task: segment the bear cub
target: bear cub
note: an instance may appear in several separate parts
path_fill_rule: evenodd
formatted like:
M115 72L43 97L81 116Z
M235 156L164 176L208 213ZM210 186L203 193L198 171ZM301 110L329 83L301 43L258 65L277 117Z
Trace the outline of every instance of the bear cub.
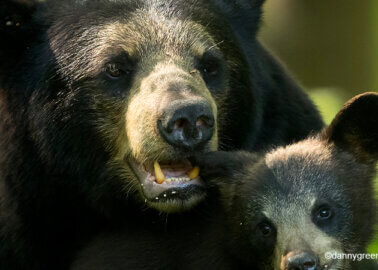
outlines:
M251 253L260 254L261 265L257 269L294 270L378 269L377 263L370 259L342 259L343 256L367 253L366 248L374 234L376 207L374 188L374 179L378 157L378 93L367 93L356 97L344 105L329 127L319 134L295 144L278 148L261 157L243 152L235 153L214 153L202 158L207 168L207 178L211 178L211 183L220 187L221 193L232 233L230 238L240 259L248 262Z
M378 269L373 260L363 260L339 259L342 254L357 254L366 253L366 248L374 234L376 207L374 196L374 179L378 157L378 93L365 93L347 102L328 128L321 133L294 144L284 147L280 147L264 155L244 152L215 152L199 157L196 161L200 166L210 194L207 200L197 212L206 213L201 220L188 218L168 233L158 233L138 228L128 229L124 231L101 236L79 254L73 269L150 269L230 269L295 270ZM134 245L128 245L131 238Z

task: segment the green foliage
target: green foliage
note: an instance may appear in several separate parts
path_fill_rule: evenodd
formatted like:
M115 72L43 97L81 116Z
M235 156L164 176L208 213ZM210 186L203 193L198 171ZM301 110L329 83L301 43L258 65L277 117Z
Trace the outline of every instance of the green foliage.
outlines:
M311 89L310 96L318 108L323 118L327 125L330 123L342 106L347 99L347 98L343 96L341 91L337 89L327 88L319 88L315 89Z
M377 224L376 229L377 233L376 233L374 241L372 242L368 250L370 254L371 253L378 254L378 226ZM375 182L376 197L378 201L378 175Z
M326 123L329 124L333 118L340 109L345 102L350 98L345 96L342 91L336 89L326 88L321 88L317 89L314 89L309 93L311 98L317 106L323 117ZM377 227L377 233L375 239L369 247L367 252L371 253L378 254L378 225ZM378 201L378 175L375 182L376 197ZM377 10L378 8L378 1L377 3ZM378 22L377 25L378 28Z

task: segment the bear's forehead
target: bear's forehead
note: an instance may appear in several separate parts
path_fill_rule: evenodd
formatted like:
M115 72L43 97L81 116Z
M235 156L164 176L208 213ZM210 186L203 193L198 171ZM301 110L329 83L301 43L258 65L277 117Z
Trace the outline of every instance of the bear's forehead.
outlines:
M319 200L327 200L336 201L345 200L345 187L340 180L340 176L341 168L337 165L341 162L337 160L338 156L331 147L314 138L300 143L277 149L266 155L265 163L271 172L272 178L270 182L271 187L264 196L264 205L273 208L282 209L286 207L288 209L293 208L303 209L307 211Z
M215 41L213 35L207 31L208 27L193 19L188 15L180 14L179 10L161 7L157 5L163 1L141 1L142 5L130 13L127 9L128 5L121 5L115 14L108 14L100 9L91 9L76 18L67 19L62 15L48 31L48 36L53 53L59 64L60 68L64 73L69 74L74 78L80 78L85 74L96 75L107 62L111 62L113 58L125 52L134 60L139 63L148 62L143 64L151 67L151 61L158 61L162 59L170 59L175 62L181 61L190 64L194 57L200 57L206 51L210 49L220 51L218 44L222 44L222 40Z
M273 174L278 185L285 186L290 186L294 190L299 191L303 189L303 191L311 191L313 188L318 189L323 187L316 184L333 182L333 180L336 176L335 165L336 160L331 148L320 141L313 139L285 147L279 148L267 154L265 160L267 166Z
M71 25L59 30L65 31L76 32L71 35L69 33L65 36L71 36L76 45L82 44L82 47L95 49L94 55L106 52L111 48L118 47L123 49L132 55L146 55L151 52L161 51L165 53L173 54L181 54L189 51L201 55L206 49L216 46L213 35L220 34L210 34L209 31L214 32L214 28L209 25L218 24L212 20L219 20L219 18L215 17L209 12L204 17L203 10L196 10L197 5L190 4L191 1L165 1L156 0L152 1L104 1L103 5L93 5L89 2L79 2L77 9L82 9L86 12L78 12L77 17L69 19ZM67 22L66 16L59 16L58 20L55 25L63 25ZM109 8L114 5L113 9Z
M213 38L206 32L202 26L192 21L183 21L173 18L169 19L165 18L161 15L153 14L149 14L144 11L127 20L118 20L110 22L103 26L99 33L99 40L102 44L97 47L100 51L106 51L110 48L120 48L127 52L132 57L136 58L141 56L159 52L171 56L187 54L201 55L207 50L215 45Z

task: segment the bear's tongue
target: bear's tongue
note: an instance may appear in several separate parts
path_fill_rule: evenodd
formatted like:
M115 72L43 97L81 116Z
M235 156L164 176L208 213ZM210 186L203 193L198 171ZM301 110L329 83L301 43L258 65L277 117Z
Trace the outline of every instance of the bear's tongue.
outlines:
M155 160L154 164L154 168L155 180L158 184L166 183L170 183L173 181L182 181L180 182L191 181L199 176L199 167L195 166L194 168L188 160L178 162L172 162L168 164L161 164Z

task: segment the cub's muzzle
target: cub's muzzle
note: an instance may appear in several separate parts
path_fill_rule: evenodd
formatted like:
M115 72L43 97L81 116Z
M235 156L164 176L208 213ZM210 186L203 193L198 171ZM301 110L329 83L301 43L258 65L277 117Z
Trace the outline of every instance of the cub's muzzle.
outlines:
M282 260L281 270L316 270L318 266L318 259L316 255L311 252L289 252Z

